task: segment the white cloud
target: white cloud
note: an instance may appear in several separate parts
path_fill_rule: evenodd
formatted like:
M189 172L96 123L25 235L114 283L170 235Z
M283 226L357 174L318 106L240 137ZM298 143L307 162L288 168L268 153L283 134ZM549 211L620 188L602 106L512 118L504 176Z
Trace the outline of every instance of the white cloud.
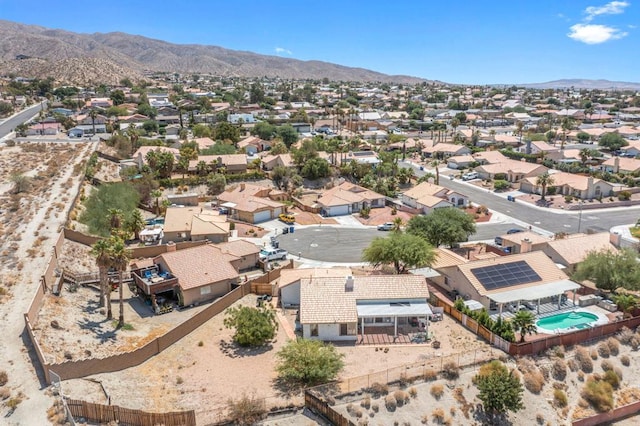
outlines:
M589 22L597 16L602 15L607 15L620 14L624 13L624 9L630 5L630 3L626 1L613 1L602 6L590 6L585 9L586 16L584 21Z
M276 47L275 50L276 53L279 54L284 54L291 55L293 54L292 51L289 50L281 47Z
M577 41L587 44L598 44L613 40L620 39L628 35L628 33L619 30L615 28L604 25L584 24L574 24L570 29L569 37Z

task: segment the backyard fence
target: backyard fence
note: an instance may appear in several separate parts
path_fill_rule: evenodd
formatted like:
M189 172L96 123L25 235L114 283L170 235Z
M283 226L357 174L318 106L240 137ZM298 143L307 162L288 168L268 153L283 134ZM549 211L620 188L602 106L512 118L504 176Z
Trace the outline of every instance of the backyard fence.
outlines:
M114 405L107 405L92 403L84 401L67 399L66 404L71 414L74 418L103 423L117 421L119 425L142 426L154 426L158 425L171 426L196 426L195 411L159 413L151 413L138 410L124 408Z
M310 390L305 390L305 407L309 409L313 412L321 415L328 420L335 426L355 426L355 424L336 411L331 408L328 403L321 398L313 394Z

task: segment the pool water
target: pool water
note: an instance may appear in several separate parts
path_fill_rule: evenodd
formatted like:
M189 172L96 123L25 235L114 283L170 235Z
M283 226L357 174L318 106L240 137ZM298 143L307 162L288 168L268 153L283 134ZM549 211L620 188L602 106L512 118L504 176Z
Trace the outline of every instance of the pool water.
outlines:
M579 311L575 312L567 312L543 318L537 321L536 325L540 328L553 332L558 329L565 329L574 328L581 329L587 327L589 324L598 320L598 315L586 312Z

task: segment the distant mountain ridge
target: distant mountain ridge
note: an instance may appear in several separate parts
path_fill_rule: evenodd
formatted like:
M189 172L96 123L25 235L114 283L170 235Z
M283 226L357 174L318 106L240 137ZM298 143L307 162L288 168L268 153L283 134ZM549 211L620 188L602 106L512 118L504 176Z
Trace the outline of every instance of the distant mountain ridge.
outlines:
M51 75L60 82L79 84L104 82L114 84L124 77L141 77L143 72L150 71L188 73L207 73L225 76L248 77L268 77L321 79L325 77L334 81L373 81L403 83L418 83L426 80L421 78L399 75L393 76L361 68L350 67L319 61L307 61L226 49L221 47L192 44L182 45L119 32L83 34L0 20L0 74L14 73L21 76L43 78ZM74 64L75 70L68 66Z
M640 83L615 81L611 81L603 79L594 80L584 79L562 79L548 82L540 83L517 84L516 86L529 88L542 89L567 88L575 87L574 88L605 90L621 89L634 90L640 90Z

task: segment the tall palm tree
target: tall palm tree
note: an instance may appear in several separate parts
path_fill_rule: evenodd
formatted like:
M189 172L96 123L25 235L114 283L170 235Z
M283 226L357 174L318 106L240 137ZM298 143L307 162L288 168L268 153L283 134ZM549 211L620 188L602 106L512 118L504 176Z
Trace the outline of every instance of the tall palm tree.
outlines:
M121 230L123 223L123 214L121 209L114 208L109 209L107 214L109 221L110 231L112 235L117 234Z
M431 161L430 165L433 167L434 167L436 174L434 183L437 185L439 185L439 169L440 161L437 159L435 159Z
M544 201L545 199L546 192L547 186L552 185L553 185L554 181L553 177L547 172L545 172L537 177L536 181L536 185L541 187L541 200Z
M92 121L93 134L95 137L96 132L95 121L97 117L98 114L96 110L95 109L91 109L89 113L89 115Z
M95 257L96 263L99 270L100 288L99 307L104 307L105 303L105 296L107 289L108 275L108 268L110 267L109 246L109 241L106 239L100 239L93 245L90 254ZM107 298L108 303L107 310L107 318L110 319L111 313L111 309L110 298Z
M161 196L162 198L162 191L158 189L156 189L151 192L151 195L154 199L155 197L155 213L157 217L159 215L160 205L159 200Z
M535 324L535 317L533 313L525 310L519 310L514 316L511 321L512 326L515 332L520 333L520 341L521 343L525 341L526 334L537 334L537 327Z
M111 261L111 265L118 271L119 305L119 311L118 328L124 327L124 312L123 277L124 271L128 268L129 260L131 256L130 251L126 249L124 241L119 237L111 237L109 256Z
M136 240L138 240L140 232L146 227L146 223L141 212L137 209L133 210L126 223L126 227L128 231L133 233Z

